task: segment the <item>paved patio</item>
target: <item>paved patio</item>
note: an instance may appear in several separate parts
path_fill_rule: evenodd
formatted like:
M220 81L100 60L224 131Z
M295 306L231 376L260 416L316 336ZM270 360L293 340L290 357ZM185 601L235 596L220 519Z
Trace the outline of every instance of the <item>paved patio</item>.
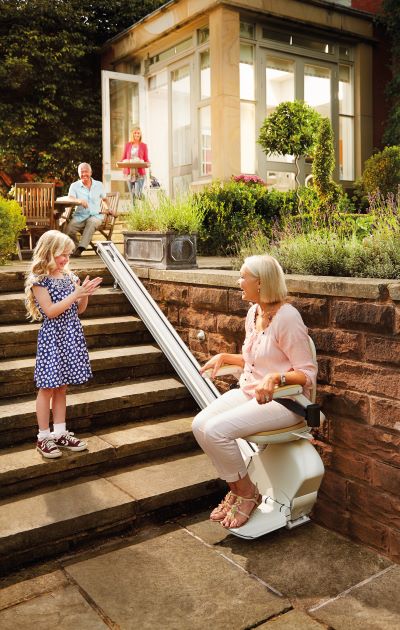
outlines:
M159 525L149 525L137 534L116 540L97 548L23 571L0 581L0 627L4 630L26 629L91 630L106 628L126 630L198 630L208 627L214 630L262 628L273 630L314 630L328 628L335 630L388 630L400 627L400 566L377 554L315 524L309 524L293 531L281 530L251 542L232 537L220 525L209 522L206 512Z

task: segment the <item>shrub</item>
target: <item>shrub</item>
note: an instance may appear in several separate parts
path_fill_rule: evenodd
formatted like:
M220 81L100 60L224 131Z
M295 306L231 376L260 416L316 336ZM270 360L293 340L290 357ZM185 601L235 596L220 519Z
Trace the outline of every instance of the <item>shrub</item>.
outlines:
M26 220L22 212L21 206L14 200L8 200L0 196L0 263L3 263L13 255L16 251L17 240L19 235L25 227Z
M372 194L379 190L384 197L389 193L396 193L400 184L400 146L393 146L389 147L385 147L384 150L373 155L365 162L363 175L361 180L364 191L368 194Z
M264 185L253 184L249 185L242 182L231 181L226 183L215 182L202 191L196 194L198 202L204 212L204 219L199 240L199 249L203 254L214 255L235 255L238 241L241 236L260 231L265 232L266 236L271 236L274 227L281 217L297 212L298 207L295 191L281 192L272 189L268 191Z
M381 278L400 278L400 191L396 196L390 193L386 198L378 193L370 197L369 214L363 215L336 213L330 216L321 216L317 220L316 215L304 214L287 220L275 239L270 241L259 236L243 239L238 247L238 259L235 266L239 267L245 256L264 251L272 254L279 260L286 273Z
M181 196L172 199L165 194L161 193L157 198L157 202L153 202L147 196L140 204L136 204L126 215L126 223L129 230L136 231L157 231L161 232L170 231L175 231L181 233L189 233L198 232L201 227L203 219L203 211L193 195Z

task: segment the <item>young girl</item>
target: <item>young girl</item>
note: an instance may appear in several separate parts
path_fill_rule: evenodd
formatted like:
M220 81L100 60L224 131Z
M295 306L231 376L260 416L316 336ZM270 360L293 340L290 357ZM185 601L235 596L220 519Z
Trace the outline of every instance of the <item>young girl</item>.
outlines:
M66 392L68 384L83 384L92 376L87 348L78 314L83 313L87 306L89 296L95 292L102 280L98 277L91 280L87 276L81 285L79 280L69 269L68 264L70 255L75 247L74 242L66 235L56 230L50 230L42 235L36 245L30 267L26 277L25 286L26 303L28 314L33 320L44 320L38 335L37 355L34 377L38 392L36 403L36 410L39 429L37 445L37 449L45 458L59 458L62 454L59 448L64 448L74 451L81 451L87 448L86 442L78 439L66 430ZM51 436L49 426L51 405L53 420L53 433Z

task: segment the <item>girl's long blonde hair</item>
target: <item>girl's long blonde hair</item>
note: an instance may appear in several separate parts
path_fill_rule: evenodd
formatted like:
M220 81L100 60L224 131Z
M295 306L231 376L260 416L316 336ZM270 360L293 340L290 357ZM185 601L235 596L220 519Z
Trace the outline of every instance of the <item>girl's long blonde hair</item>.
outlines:
M27 317L33 320L41 320L42 316L35 301L32 289L33 285L56 270L57 266L55 261L55 257L67 253L71 253L76 246L70 237L57 230L49 230L40 237L34 249L31 264L26 274L25 285L25 302L27 310ZM70 276L71 272L67 263L63 270Z

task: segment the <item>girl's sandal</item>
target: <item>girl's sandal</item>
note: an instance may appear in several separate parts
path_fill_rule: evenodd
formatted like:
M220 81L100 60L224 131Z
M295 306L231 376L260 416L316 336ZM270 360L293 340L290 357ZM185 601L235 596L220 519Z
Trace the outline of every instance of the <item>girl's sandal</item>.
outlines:
M214 508L210 515L210 520L217 522L223 521L227 515L230 511L236 500L238 498L237 495L230 491L229 491L222 501L219 504L216 508Z
M257 486L255 486L254 496L249 498L247 497L243 497L238 495L236 501L231 507L229 511L225 516L230 519L229 524L225 524L221 521L221 525L227 529L238 528L244 525L248 521L250 517L254 512L255 508L260 504L262 500L262 496L259 492ZM247 501L254 504L251 510L248 514L239 509L239 507L242 503ZM232 521L236 520L238 514L246 518L242 522L237 525L232 525Z

